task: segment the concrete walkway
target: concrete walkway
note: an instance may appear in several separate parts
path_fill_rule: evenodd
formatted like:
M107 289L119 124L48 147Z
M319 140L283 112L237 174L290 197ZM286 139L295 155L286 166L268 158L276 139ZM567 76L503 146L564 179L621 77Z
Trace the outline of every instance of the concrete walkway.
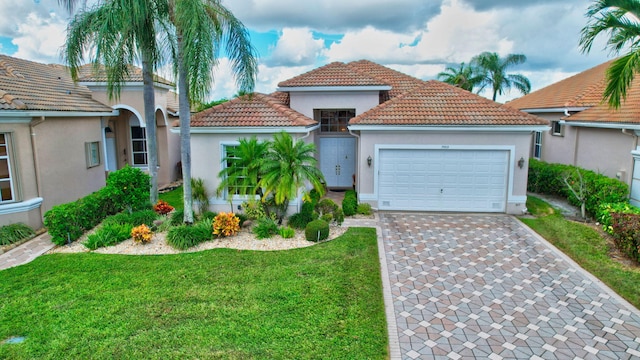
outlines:
M44 233L27 242L16 247L0 255L0 270L16 266L27 263L56 246L51 241L51 239L48 233Z

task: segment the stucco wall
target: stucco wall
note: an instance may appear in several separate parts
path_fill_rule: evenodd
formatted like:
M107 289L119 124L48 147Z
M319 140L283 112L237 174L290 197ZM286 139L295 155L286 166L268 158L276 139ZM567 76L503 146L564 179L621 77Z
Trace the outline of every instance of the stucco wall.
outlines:
M576 128L565 125L563 125L562 135L553 135L552 130L547 131L543 133L542 141L541 160L550 163L556 163L573 164L576 154L575 149ZM558 121L565 116L564 113L558 113L540 114L536 113L535 115L550 121Z
M592 170L612 178L618 178L618 174L622 176L618 179L630 185L633 169L633 158L630 151L635 150L637 142L637 137L625 134L619 129L601 129L580 127L582 128L574 128L578 135L577 149L577 153L575 165L583 168Z
M355 109L358 115L378 105L379 103L379 91L358 91L341 92L338 91L334 92L290 92L290 107L299 112L312 119L314 118L313 109Z
M377 201L374 180L376 175L375 158L379 155L376 151L376 145L400 145L408 147L426 145L439 147L472 146L487 148L498 145L501 149L509 146L514 149L509 160L510 173L514 177L509 179L511 189L507 196L507 213L520 214L525 207L528 161L532 132L526 132L469 132L463 133L434 131L434 132L425 131L413 132L364 131L360 134L357 170L359 177L356 182L360 198L377 208ZM521 157L526 160L523 169L517 168L517 162ZM367 164L367 159L370 155L374 161L370 168Z

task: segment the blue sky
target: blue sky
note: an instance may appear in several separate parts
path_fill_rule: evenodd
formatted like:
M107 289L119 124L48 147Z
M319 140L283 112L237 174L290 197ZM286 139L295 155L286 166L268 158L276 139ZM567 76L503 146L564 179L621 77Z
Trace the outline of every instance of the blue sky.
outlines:
M582 54L578 48L579 33L587 20L584 14L591 1L581 0L383 0L222 0L224 4L246 25L260 57L257 91L267 93L274 91L279 82L333 61L349 61L367 59L423 79L432 79L447 66L469 61L471 57L483 51L492 51L504 55L511 53L526 54L528 61L514 70L530 78L534 90L606 61L611 55L602 50L602 43L596 44L590 54ZM60 63L59 50L64 41L69 14L58 6L57 0L0 0L0 14L14 14L0 21L0 53L46 63ZM227 61L223 58L217 71L211 98L231 97L237 90L228 70ZM520 95L514 91L497 99L504 102Z

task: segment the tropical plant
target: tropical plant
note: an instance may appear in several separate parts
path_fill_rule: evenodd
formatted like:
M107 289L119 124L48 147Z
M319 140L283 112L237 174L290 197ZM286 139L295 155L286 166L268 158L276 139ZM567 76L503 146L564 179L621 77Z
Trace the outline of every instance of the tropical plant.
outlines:
M254 48L251 45L248 31L240 21L218 0L169 0L169 11L170 21L174 25L177 45L177 56L174 62L178 80L181 156L182 169L184 184L184 223L193 223L191 176L190 119L190 108L192 103L202 103L211 88L214 67L218 64L218 54L222 44L229 59L237 84L242 91L252 91L257 73L257 62Z
M220 212L215 218L213 222L213 234L219 237L226 237L236 235L240 228L240 220L234 213L230 213Z
M264 190L264 199L272 194L276 205L286 210L291 199L295 199L298 195L300 190L308 183L320 194L324 194L324 185L325 181L323 175L316 166L316 160L314 156L315 145L305 143L302 139L294 140L289 133L282 132L274 135L269 151L266 156L261 167L262 177L258 183ZM284 212L279 215L280 224L284 216Z
M147 243L151 242L153 235L152 231L151 230L147 225L143 224L136 227L134 227L131 231L131 236L134 241L134 242L141 243Z
M463 62L457 67L449 66L445 68L445 71L438 73L437 78L442 81L468 91L472 92L475 87L479 86L483 78L481 74L478 74L477 69L470 65Z
M162 200L158 200L158 201L153 207L153 209L157 214L161 215L165 215L169 213L174 210L174 207L168 204L166 201Z
M477 69L482 79L479 81L480 91L489 86L492 90L492 98L494 102L498 95L502 95L504 91L514 87L524 94L528 94L531 89L530 81L524 75L518 74L508 74L507 71L510 67L524 63L526 60L526 56L522 54L509 54L502 59L496 52L484 52L472 58L471 65Z
M262 239L269 238L276 234L278 234L279 230L278 226L275 221L270 218L264 218L257 220L257 224L251 229L258 239Z
M196 202L198 206L199 214L205 213L209 208L209 198L207 190L204 184L204 179L198 178L191 178L192 190L192 199Z
M110 98L119 98L122 86L129 77L130 65L139 59L142 67L143 83L144 112L148 155L148 167L151 181L150 200L153 205L158 201L157 161L157 143L155 109L154 70L161 61L161 46L158 41L165 34L172 34L167 21L168 7L167 1L153 0L103 0L96 6L86 11L80 11L74 17L68 27L66 40L63 50L63 57L68 65L73 79L78 80L78 72L87 54L96 71L103 65L106 73L108 94ZM58 0L71 11L79 0Z
M587 25L582 29L579 45L583 53L589 53L597 36L608 33L608 39L605 47L615 54L620 54L623 50L625 54L613 61L606 72L606 85L603 96L611 108L620 108L621 100L626 98L629 89L636 73L640 72L640 5L637 0L596 0L588 9L586 15L589 19Z

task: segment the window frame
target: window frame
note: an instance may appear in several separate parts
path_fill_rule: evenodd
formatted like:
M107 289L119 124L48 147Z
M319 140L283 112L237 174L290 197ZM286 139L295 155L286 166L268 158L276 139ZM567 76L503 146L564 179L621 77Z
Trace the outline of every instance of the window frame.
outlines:
M221 143L222 148L221 155L222 155L221 160L222 169L226 169L230 166L229 162L224 160L228 157L228 149L233 148L237 148L239 145L239 143ZM230 187L226 187L224 191L224 199L229 200L231 195L231 199L236 200L245 200L250 198L250 195L242 195L238 193L237 189L240 186L235 186L236 190L232 192L230 191Z
M1 192L0 195L0 205L17 202L17 193L15 185L15 174L12 165L12 161L13 153L11 147L11 133L5 132L0 132L0 136L2 136L5 144L0 144L0 147L4 147L5 155L0 155L0 161L6 161L8 173L8 178L4 179L0 179L0 183L9 182L9 189L11 198L7 200L3 200Z
M137 167L148 167L148 147L146 133L146 128L139 126L130 126L131 148L131 162L132 166ZM144 156L145 162L143 163L136 163L136 156L141 154ZM143 144L144 151L136 151L134 143L139 143ZM134 137L134 129L139 129L142 133L143 137Z
M562 125L560 121L551 121L551 132L553 136L564 136L564 126ZM557 126L557 130L556 132L556 128Z
M533 152L534 158L539 159L537 160L541 159L542 149L542 133L541 131L537 131L535 132L534 133L534 145Z
M96 167L101 165L100 141L93 141L91 142L85 142L85 154L86 158L87 168L91 168ZM94 157L95 154L95 159Z
M314 109L314 118L320 125L320 134L347 134L348 130L349 120L356 116L356 108L337 108L335 109Z

